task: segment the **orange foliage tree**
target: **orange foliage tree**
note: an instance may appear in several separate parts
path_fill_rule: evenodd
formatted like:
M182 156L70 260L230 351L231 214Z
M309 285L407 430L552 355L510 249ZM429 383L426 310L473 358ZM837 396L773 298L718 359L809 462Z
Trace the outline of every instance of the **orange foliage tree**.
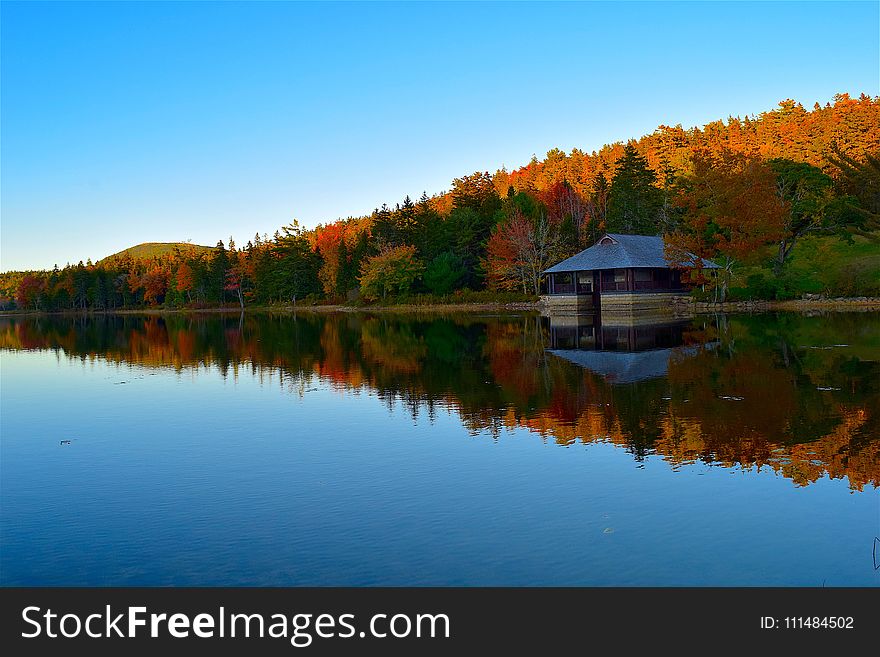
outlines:
M185 292L189 301L192 301L191 293L194 286L194 278L192 268L184 261L177 268L175 277L176 283L176 287L179 292Z
M318 276L325 294L331 296L335 294L340 270L343 264L341 259L344 255L345 250L343 246L345 235L345 227L343 223L338 222L319 227L315 231L315 247L323 260L323 265L319 268Z
M759 159L725 151L718 155L699 153L692 158L692 173L686 177L676 201L683 213L680 225L667 239L669 260L693 267L692 277L702 277L701 261L691 258L689 254L704 258L720 260L720 275L715 288L721 302L725 299L732 272L737 262L749 260L760 246L777 240L782 236L784 219L788 211L787 203L776 194L776 177L772 169Z
M156 265L146 271L140 279L140 285L144 291L144 301L148 303L159 303L164 297L168 289L169 272L164 266Z

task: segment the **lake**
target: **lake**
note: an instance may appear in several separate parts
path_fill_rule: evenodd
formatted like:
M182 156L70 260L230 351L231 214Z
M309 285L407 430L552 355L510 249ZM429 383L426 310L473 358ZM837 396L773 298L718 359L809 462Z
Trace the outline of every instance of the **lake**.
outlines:
M0 581L5 586L325 585L876 586L880 583L873 546L880 527L880 313L716 315L638 326L523 314L423 315L306 312L295 315L143 315L0 318L2 543Z

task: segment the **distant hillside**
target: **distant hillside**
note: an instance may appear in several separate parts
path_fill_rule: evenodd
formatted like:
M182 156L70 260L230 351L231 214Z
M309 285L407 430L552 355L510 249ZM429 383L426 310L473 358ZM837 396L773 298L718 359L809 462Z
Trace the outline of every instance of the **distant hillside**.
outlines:
M189 252L195 255L204 252L212 251L213 247L211 247L188 243L171 243L149 242L136 245L123 250L106 257L99 262L106 264L111 262L129 257L136 259L142 259L173 254L176 249L183 253Z

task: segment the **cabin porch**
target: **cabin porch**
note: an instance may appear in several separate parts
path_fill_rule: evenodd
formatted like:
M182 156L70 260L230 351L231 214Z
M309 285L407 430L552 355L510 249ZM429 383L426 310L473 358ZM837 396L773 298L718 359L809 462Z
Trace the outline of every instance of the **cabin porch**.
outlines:
M686 289L682 284L679 270L665 268L618 268L589 271L555 272L547 275L547 294L541 298L550 313L566 313L571 312L652 310L671 306L672 299Z

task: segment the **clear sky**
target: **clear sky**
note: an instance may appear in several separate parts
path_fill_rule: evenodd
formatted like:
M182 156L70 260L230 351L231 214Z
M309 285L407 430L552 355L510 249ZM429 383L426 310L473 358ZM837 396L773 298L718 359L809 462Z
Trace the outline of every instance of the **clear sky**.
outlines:
M240 244L298 218L307 227L343 216L366 214L377 206L448 189L452 178L469 172L518 166L554 147L590 149L650 132L659 124L700 125L711 120L772 109L781 99L826 103L837 92L880 94L879 3L474 3L92 3L2 3L2 95L0 99L2 175L1 269L42 268L103 256L142 241L190 241L212 245L233 235Z

